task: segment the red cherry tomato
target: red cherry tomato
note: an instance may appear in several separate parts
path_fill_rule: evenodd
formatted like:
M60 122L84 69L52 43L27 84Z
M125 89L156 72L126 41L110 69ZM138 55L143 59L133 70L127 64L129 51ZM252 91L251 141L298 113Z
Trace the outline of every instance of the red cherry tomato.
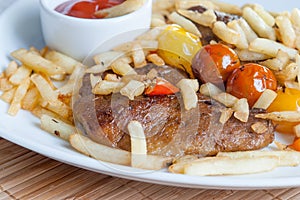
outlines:
M277 81L272 71L265 67L261 65L253 63L248 63L233 71L231 75L228 77L227 84L227 92L239 98L247 98L250 107L252 107L256 101L257 101L261 94L265 89L270 89L275 91L277 88Z
M87 18L92 19L99 18L94 16L94 13L99 10L112 7L113 6L120 4L126 0L70 0L61 4L55 9L56 11L66 15L81 18Z
M198 79L204 83L209 82L223 87L224 83L233 70L240 67L240 61L236 53L232 49L225 45L221 44L210 44L212 45L207 45L202 48L194 57L192 63L192 69L194 74Z

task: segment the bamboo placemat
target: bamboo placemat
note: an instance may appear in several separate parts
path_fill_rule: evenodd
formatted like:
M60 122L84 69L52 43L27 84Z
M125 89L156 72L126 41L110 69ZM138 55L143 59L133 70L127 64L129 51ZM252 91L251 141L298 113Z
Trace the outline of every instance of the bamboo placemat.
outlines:
M64 199L82 199L86 200L105 199L111 199L115 200L120 199L173 199L211 199L218 200L243 199L248 200L259 199L268 200L275 199L279 200L284 199L292 199L296 200L300 199L300 188L290 189L264 190L247 191L229 190L216 190L194 189L166 186L146 183L117 178L89 171L58 162L49 158L43 156L0 138L0 200L21 199L39 199L51 199L55 200Z

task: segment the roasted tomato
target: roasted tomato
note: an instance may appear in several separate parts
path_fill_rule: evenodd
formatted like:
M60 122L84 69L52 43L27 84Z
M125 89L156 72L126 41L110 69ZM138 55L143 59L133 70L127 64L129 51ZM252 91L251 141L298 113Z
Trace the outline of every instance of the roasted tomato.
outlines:
M291 148L297 151L300 151L300 138L296 138L292 144L288 146Z
M192 64L192 69L195 76L197 78L204 83L209 82L219 86L224 87L224 83L233 70L240 67L240 61L236 53L232 49L225 45L221 44L214 44L210 45L206 45L197 53L193 59Z
M158 38L158 52L159 56L163 58L165 62L169 65L176 67L185 71L189 74L192 79L193 75L191 67L191 63L194 56L202 46L200 39L197 36L186 31L181 27L177 25L169 25L166 29L162 31L161 35Z
M277 91L277 96L267 110L268 112L281 111L300 111L300 90L289 88L285 88ZM280 132L281 133L294 133L294 126L298 124L299 123L287 122L274 122L276 125L276 131Z
M248 101L250 107L252 107L256 101L257 101L261 94L265 89L270 89L275 91L277 88L277 81L272 71L265 67L261 65L253 63L248 63L233 71L231 75L228 77L227 84L227 92L239 98L246 98Z
M145 94L149 96L162 95L168 95L177 93L179 90L178 88L166 80L162 78L157 77L154 84L149 86L145 91Z

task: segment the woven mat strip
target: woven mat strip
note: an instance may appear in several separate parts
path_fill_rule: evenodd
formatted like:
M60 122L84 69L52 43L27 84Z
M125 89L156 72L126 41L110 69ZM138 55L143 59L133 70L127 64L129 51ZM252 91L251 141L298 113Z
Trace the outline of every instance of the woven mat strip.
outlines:
M288 199L300 199L300 189L261 190L249 191L219 190L211 190L182 188L152 184L112 177L71 166L55 161L13 144L0 138L0 200L19 199L99 199L149 199L153 200L158 199L211 199L220 200L243 199L261 199L268 200L275 199L279 200Z

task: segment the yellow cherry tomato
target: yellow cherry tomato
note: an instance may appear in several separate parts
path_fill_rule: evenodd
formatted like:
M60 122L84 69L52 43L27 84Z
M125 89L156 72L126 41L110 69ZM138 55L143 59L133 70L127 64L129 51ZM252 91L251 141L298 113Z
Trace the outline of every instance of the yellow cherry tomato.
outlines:
M184 29L178 25L169 25L166 29L162 31L162 32L158 38L158 50L157 52L159 56L163 58L166 63L171 66L181 69L185 71L189 74L191 78L195 78L194 77L191 66L192 60L195 54L199 51L202 46L200 38L193 34L188 32Z
M289 88L278 90L276 99L274 100L267 110L268 112L281 111L300 111L300 90ZM298 124L299 123L285 122L273 122L277 125L276 127L276 131L283 133L294 133L294 126Z

